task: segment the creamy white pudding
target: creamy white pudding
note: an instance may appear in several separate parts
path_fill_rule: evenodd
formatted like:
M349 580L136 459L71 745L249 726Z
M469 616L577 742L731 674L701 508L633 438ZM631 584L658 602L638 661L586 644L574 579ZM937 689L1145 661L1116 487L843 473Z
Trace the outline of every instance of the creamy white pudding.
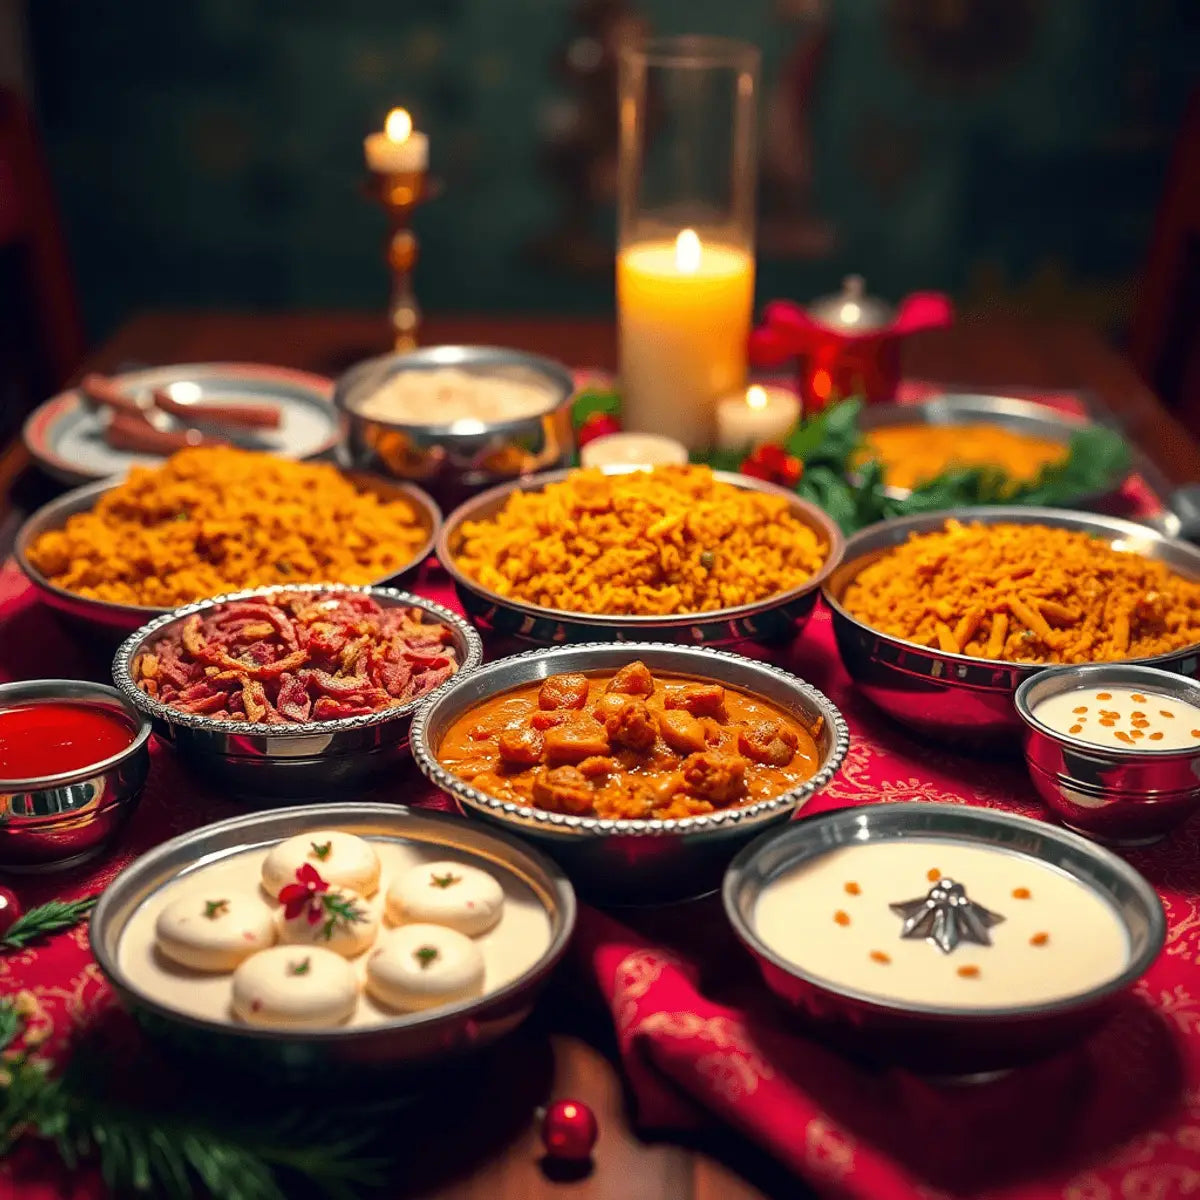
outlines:
M452 862L435 862L413 869L393 879L386 892L387 917L396 925L411 923L430 923L454 929L469 937L477 936L493 926L500 920L504 901L503 889L494 877L478 868Z
M191 970L166 956L156 944L155 926L166 907L182 901L184 908L216 898L255 892L273 922L281 920L283 905L267 898L259 883L268 848L259 848L200 864L156 890L139 905L123 929L117 951L118 965L133 988L145 997L181 1013L217 1021L237 1021L232 1004L232 975ZM485 869L498 883L504 896L499 922L473 940L484 964L483 995L505 986L536 965L550 945L552 932L550 916L541 900L525 882L501 864L488 861ZM468 866L467 860L456 860L450 847L371 838L369 844L380 860L383 886L425 864ZM395 1020L398 1012L377 1003L364 989L368 953L349 960L334 955L352 971L358 995L353 1010L344 1024L350 1028ZM314 949L332 953L322 946L277 945L284 972L288 962L299 962ZM382 892L363 902L376 922L384 905ZM245 959L237 969L253 980L259 968L247 972L248 965L268 952L261 951ZM295 980L283 979L299 995L308 991L304 970ZM377 942L388 936L381 926Z
M1135 688L1099 684L1063 692L1040 701L1031 710L1034 717L1049 729L1101 746L1143 750L1170 750L1193 749L1200 746L1200 708L1188 702Z
M476 942L454 929L440 925L415 923L402 926L385 934L368 956L366 982L367 990L385 1005L403 1011L414 1011L456 1002L482 993L486 967Z
M1108 899L1059 869L1026 855L1004 849L945 840L906 838L841 847L789 870L763 888L752 918L757 937L778 956L818 979L892 1003L970 1009L1024 1007L1080 995L1117 977L1128 963L1130 952L1127 930ZM976 917L975 926L991 944L980 944L964 938L948 954L926 936L901 937L906 916L891 907L930 899L927 909L915 904L905 911L928 916L928 933L944 925L954 904L946 898L948 880L961 885Z
M265 858L262 869L262 887L273 897L277 897L281 889L296 879L297 871L305 864L312 866L330 884L351 889L364 897L372 897L378 889L381 867L378 855L370 842L353 834L335 830L320 830L283 840L272 848Z

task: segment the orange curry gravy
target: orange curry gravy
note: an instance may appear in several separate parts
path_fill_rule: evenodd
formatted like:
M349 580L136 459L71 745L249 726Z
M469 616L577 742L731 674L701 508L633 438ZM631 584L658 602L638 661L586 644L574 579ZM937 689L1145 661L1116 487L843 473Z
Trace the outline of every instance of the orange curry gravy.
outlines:
M559 675L499 694L467 711L449 728L437 751L441 764L488 795L507 801L570 814L615 819L680 818L771 798L812 777L821 758L814 740L820 725L811 730L771 702L697 678L653 673L638 660L613 673Z

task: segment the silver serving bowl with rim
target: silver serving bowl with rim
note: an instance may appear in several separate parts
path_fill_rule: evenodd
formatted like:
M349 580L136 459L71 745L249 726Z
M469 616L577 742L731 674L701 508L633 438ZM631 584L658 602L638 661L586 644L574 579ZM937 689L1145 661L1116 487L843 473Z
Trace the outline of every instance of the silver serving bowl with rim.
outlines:
M1094 424L1085 417L1063 412L1044 404L1016 397L965 393L947 393L918 404L881 404L864 406L859 415L859 427L864 435L878 429L918 425L946 427L983 424L998 426L1013 432L1061 444L1065 455L1073 437ZM1123 477L1111 480L1111 486L1102 492L1076 497L1074 503L1080 505L1095 503L1120 488ZM887 486L883 489L890 498L905 499L911 494L911 488Z
M446 520L437 543L438 558L451 577L465 611L478 626L518 640L548 645L570 642L647 640L716 646L787 639L804 627L815 607L819 588L841 560L845 543L839 527L824 511L787 490L767 482L730 472L713 472L716 479L742 489L780 496L788 501L792 515L816 531L829 549L822 567L801 585L744 605L705 612L668 615L592 614L547 608L502 596L467 576L455 563L464 523L489 518L504 507L513 492L538 490L567 478L569 471L547 473L492 489L457 507ZM605 474L626 474L630 468L607 467Z
M848 586L865 567L913 535L942 529L947 519L988 524L1036 524L1084 532L1110 542L1115 548L1160 561L1184 577L1200 581L1200 549L1137 523L1103 515L1040 507L1001 506L951 509L873 524L848 538L844 560L824 584L823 595L829 607L840 656L857 689L896 720L935 740L983 748L1017 746L1022 725L1012 701L1019 684L1052 664L1020 663L967 656L920 645L877 631L849 614L841 603ZM1188 676L1197 676L1200 646L1192 646L1137 661Z
M896 803L847 808L803 819L748 846L731 863L722 888L725 911L737 935L753 956L769 989L795 1009L826 1038L849 1052L937 1076L962 1076L1011 1068L1064 1050L1084 1039L1110 1014L1112 1004L1138 980L1153 963L1164 944L1166 925L1161 902L1151 885L1124 860L1080 836L1050 824L990 809L931 803ZM1123 925L1130 945L1127 966L1106 982L1086 992L1043 1003L978 1009L891 1000L830 981L781 956L757 935L755 908L764 889L787 872L841 847L896 839L946 841L999 848L1049 864L1105 898ZM796 912L797 922L829 916Z
M360 1072L435 1069L449 1060L484 1046L517 1026L528 1015L536 996L567 948L576 918L576 901L570 884L554 864L520 841L442 813L415 811L395 804L346 803L302 807L242 816L202 827L154 847L129 866L106 888L90 919L89 940L97 963L123 1003L147 1030L170 1046L204 1059L207 1071L220 1070L280 1083L304 1080L325 1083L336 1073L353 1083ZM123 966L120 951L122 935L134 913L176 878L226 857L270 845L297 834L321 828L333 828L367 838L435 846L485 869L499 867L514 875L544 906L550 922L550 943L535 965L506 985L482 996L363 1027L291 1030L208 1019L178 1011L146 994Z
M89 637L106 640L111 645L152 619L172 611L161 607L118 603L83 596L54 585L30 561L28 553L31 546L44 533L62 528L72 515L92 511L100 497L122 483L121 479L105 479L67 492L38 509L20 527L14 545L14 558L42 601L68 621L70 625ZM413 579L434 548L441 525L441 512L433 500L417 487L351 474L347 475L361 490L374 492L384 497L403 497L413 505L425 536L410 562L384 578L372 581L373 585L400 584Z
M0 708L25 702L62 701L98 706L120 715L130 725L130 744L123 750L86 768L42 777L0 781L0 871L33 872L74 866L108 849L118 837L138 803L148 774L151 721L115 689L109 686L75 680L49 679L0 685Z
M113 679L126 700L152 721L155 734L170 744L189 768L237 796L278 801L311 800L333 796L386 770L406 752L412 716L427 696L368 715L284 725L217 720L204 715L179 711L150 697L135 684L132 671L135 659L155 641L191 616L230 602L271 596L283 591L313 593L358 593L368 595L381 605L420 608L430 621L450 628L461 674L472 671L482 660L482 642L473 628L456 613L432 601L393 589L322 584L249 589L184 606L143 626L120 646L113 663Z
M1200 738L1185 749L1157 749L1145 740L1129 746L1096 744L1048 726L1036 716L1036 706L1053 696L1083 688L1102 690L1108 685L1149 692L1192 706L1200 706L1200 681L1143 665L1102 663L1046 669L1024 681L1016 692L1015 705L1024 726L1024 749L1029 772L1041 798L1065 825L1105 843L1123 846L1150 844L1169 834L1200 807Z
M572 419L573 375L564 365L550 359L517 350L485 346L445 345L377 357L356 365L338 379L333 400L348 423L347 446L352 464L360 469L419 484L450 507L478 491L506 480L569 464L575 448ZM390 420L363 412L364 403L383 386L404 373L451 368L482 379L517 380L531 384L546 392L546 408L536 413L500 421L458 420L440 423L432 412L429 422Z
M849 730L839 710L823 693L788 672L762 662L713 649L645 643L609 643L536 650L496 661L467 676L454 679L421 708L412 727L412 752L420 770L466 812L535 842L563 866L578 888L589 897L620 904L651 904L692 897L715 889L732 854L766 827L787 820L828 784L840 768L849 747ZM805 782L770 799L697 816L676 819L618 820L568 815L505 801L488 795L440 765L437 752L449 727L471 707L498 694L560 673L612 671L636 659L642 660L652 672L697 677L767 699L807 725L822 722L815 740L821 757L817 772Z

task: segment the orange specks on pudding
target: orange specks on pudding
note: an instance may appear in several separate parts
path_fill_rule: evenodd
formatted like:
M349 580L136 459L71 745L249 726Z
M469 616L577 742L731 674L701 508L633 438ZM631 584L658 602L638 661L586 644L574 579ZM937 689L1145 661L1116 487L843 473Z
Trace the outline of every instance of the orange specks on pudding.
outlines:
M964 978L978 978L980 974L980 967L973 965L964 965L957 969L958 976Z
M872 950L869 956L872 961L885 965L891 963L891 957L884 952L879 950Z
M836 910L833 916L834 922L842 926L846 926L850 924L850 917L844 910Z
M1037 947L1045 946L1049 940L1049 934L1045 932L1037 932L1030 939L1030 944Z

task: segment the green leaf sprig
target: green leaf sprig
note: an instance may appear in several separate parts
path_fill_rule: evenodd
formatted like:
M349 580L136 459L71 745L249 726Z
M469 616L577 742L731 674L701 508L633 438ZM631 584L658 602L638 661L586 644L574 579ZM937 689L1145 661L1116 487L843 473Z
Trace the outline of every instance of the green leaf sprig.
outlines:
M74 901L53 900L30 910L17 919L4 935L0 937L0 951L22 949L32 941L73 927L87 916L97 901L97 895Z

